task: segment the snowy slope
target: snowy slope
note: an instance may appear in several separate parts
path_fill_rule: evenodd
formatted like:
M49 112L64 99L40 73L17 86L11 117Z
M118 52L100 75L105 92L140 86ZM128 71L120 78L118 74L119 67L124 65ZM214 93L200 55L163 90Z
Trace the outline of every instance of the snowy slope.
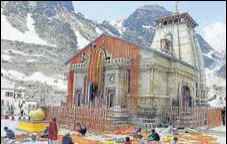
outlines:
M39 37L36 33L35 30L34 25L34 21L31 14L28 13L27 18L27 24L29 31L27 31L24 33L21 32L12 26L11 25L8 21L5 15L2 14L3 9L1 9L1 39L12 40L17 41L21 41L27 43L33 43L37 44L46 45L54 46L54 45L49 44L41 39Z
M7 88L14 89L15 87L14 83L11 81L1 76L1 88Z
M207 94L208 96L208 104L213 107L217 107L224 108L222 107L226 106L225 100L224 99L226 95L226 94L225 90L217 89L216 86L212 86L212 88L210 85L210 87Z
M75 31L76 36L77 38L78 44L78 48L81 49L88 44L89 44L89 41L82 36L79 31Z
M2 54L1 57L2 60L6 61L11 62L12 57L8 55L4 54Z
M19 72L15 70L6 70L2 68L1 69L1 70L4 76L5 76L11 79L23 81L37 81L52 86L61 90L66 90L67 88L67 82L62 79L59 79L59 75L58 77L54 77L48 76L45 75L40 72L36 72L31 75L28 76L23 73Z
M116 28L121 35L122 35L125 30L125 27L124 29L123 24L124 20L113 20L109 22L112 26Z

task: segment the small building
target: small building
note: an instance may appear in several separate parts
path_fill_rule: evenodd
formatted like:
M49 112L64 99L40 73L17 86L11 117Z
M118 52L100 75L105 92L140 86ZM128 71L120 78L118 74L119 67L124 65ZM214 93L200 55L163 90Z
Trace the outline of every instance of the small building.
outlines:
M65 64L70 64L70 68L68 78L68 90L67 105L79 107L104 107L109 108L114 107L131 109L140 107L145 108L176 106L184 107L185 106L193 107L197 105L206 103L206 88L204 68L200 45L199 45L194 28L198 25L188 13L179 14L177 11L173 16L166 17L155 20L158 24L151 48L142 46L141 45L120 37L113 36L108 34L103 34L86 46L80 50L80 52L68 60Z
M21 87L16 87L14 82L2 76L1 77L1 108L6 109L4 110L10 111L12 112L14 104L15 101L25 99L25 89Z

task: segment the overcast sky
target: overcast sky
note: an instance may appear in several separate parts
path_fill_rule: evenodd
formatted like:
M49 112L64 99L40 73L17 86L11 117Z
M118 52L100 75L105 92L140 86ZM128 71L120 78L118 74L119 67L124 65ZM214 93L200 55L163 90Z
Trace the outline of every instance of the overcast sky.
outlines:
M226 48L226 1L220 1L219 2L213 1L206 1L208 2L200 1L187 1L181 2L180 0L179 5L179 12L188 12L195 20L199 25L195 30L204 37L216 50L220 51ZM79 1L73 1L75 11L78 11L85 15L88 18L96 21L100 23L105 20L116 20L125 19L131 14L139 7L145 5L159 5L163 6L168 10L174 12L176 2L174 1L169 2L167 1L122 1L124 2L118 1Z

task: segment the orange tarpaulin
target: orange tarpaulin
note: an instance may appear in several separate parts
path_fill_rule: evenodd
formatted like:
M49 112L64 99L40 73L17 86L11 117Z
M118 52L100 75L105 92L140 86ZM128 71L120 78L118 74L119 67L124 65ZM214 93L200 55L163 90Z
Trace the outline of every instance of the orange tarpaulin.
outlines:
M74 134L72 135L71 136L71 137L74 143L77 144L103 144L101 142L94 140L89 140L81 136L79 136ZM63 135L58 135L58 141L61 142L62 142Z

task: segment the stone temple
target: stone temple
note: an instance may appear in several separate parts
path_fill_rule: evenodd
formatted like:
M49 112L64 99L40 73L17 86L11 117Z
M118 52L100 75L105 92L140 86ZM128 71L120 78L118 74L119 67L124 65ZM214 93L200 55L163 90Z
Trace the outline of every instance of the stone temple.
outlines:
M168 106L191 107L207 103L206 92L206 87L203 60L199 43L198 42L194 28L198 25L188 13L181 13L175 12L173 16L164 17L156 19L157 24L156 31L151 47L145 47L125 39L107 34L103 34L82 49L65 63L70 65L70 69L68 79L68 90L67 105L71 105L77 107L82 107L125 108L129 110L133 109L142 108L164 107Z

